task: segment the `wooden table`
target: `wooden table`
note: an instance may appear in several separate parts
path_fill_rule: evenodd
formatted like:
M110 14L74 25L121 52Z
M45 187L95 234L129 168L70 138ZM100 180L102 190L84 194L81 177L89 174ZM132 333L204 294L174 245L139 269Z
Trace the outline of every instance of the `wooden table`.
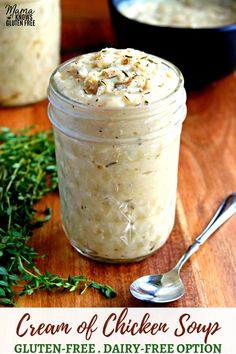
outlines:
M183 127L179 169L179 177L176 220L173 232L165 245L151 257L141 262L127 265L111 265L101 264L87 259L77 254L65 237L60 222L60 213L59 198L56 193L45 198L42 203L52 207L53 215L51 221L35 232L32 240L33 244L41 254L48 253L48 258L39 261L39 267L64 276L84 273L88 277L104 283L108 283L116 289L119 295L115 298L107 300L92 290L81 296L75 293L51 294L44 292L22 298L17 305L24 307L81 307L150 306L132 298L129 292L129 285L135 278L145 274L164 272L172 267L188 246L207 223L223 198L228 194L236 190L236 75L233 74L197 93L190 94L188 98L188 115ZM225 307L236 306L236 279L235 275L236 255L236 215L224 225L191 259L183 269L182 276L186 289L186 295L180 300L168 305L175 307ZM3 109L0 112L0 126L7 126L13 129L22 128L35 123L41 130L51 127L47 118L47 102L45 101L28 107ZM68 10L68 2L64 1L63 30L62 41L64 54L78 52L78 48L74 48L74 42L67 42L65 33L72 33L72 28L78 28L77 19L68 15L76 4L75 0L70 2L74 5ZM94 11L97 23L101 23L101 29L109 30L109 35L97 38L98 47L102 42L103 37L105 43L112 44L113 39L105 1L101 1L103 13ZM82 11L83 25L77 33L79 39L91 30L92 20L87 18ZM87 49L82 45L81 50ZM96 44L89 41L92 46ZM93 1L95 6L97 2Z

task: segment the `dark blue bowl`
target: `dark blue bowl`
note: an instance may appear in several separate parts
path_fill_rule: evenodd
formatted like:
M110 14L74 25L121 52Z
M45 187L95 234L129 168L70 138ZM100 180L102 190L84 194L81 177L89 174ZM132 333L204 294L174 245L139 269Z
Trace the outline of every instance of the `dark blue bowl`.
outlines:
M121 48L131 47L137 49L165 58L175 64L182 72L185 79L185 86L189 89L198 89L210 83L227 75L236 69L236 24L229 25L215 28L193 28L166 27L146 24L128 18L121 14L117 8L119 4L129 1L130 0L109 0L111 14L113 25L117 40L117 46Z

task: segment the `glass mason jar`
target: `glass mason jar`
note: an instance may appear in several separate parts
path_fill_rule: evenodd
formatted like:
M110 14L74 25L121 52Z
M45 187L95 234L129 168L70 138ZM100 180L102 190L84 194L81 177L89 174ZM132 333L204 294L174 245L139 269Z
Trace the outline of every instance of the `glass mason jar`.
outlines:
M59 63L60 39L60 0L2 0L0 3L0 77L1 84L0 89L0 105L5 106L9 106L22 105L36 102L46 98L48 82L51 74L54 69Z
M179 148L182 123L186 115L186 95L183 85L183 76L176 67L167 61L162 61L168 66L172 68L178 76L178 83L174 91L164 98L146 106L130 106L122 108L102 108L86 105L64 96L56 87L54 77L57 72L65 70L66 66L79 58L75 58L58 67L51 77L48 93L49 99L49 117L54 127L63 226L66 234L73 247L80 253L95 260L118 263L136 261L140 260L151 254L164 244L173 228L175 213Z

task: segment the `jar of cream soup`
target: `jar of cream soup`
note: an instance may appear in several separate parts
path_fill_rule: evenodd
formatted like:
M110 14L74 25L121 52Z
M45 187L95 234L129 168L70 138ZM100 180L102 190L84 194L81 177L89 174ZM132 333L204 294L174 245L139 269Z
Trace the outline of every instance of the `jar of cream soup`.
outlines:
M13 106L34 103L46 98L48 82L52 72L59 63L60 41L60 0L2 0L0 4L0 79L1 83L0 88L0 106Z
M49 117L54 127L63 226L66 234L71 243L81 254L96 260L108 262L129 262L141 260L155 251L165 243L173 227L175 216L178 162L181 128L186 115L186 95L183 85L183 77L175 66L163 59L134 49L122 49L106 48L99 52L87 54L72 59L59 66L52 75L48 92L49 98Z

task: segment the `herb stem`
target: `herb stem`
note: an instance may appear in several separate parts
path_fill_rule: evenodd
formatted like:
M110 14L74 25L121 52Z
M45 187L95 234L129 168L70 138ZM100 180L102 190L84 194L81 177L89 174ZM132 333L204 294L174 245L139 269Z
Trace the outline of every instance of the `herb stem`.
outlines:
M20 168L24 159L21 159L18 164L18 167L16 168L15 169L7 186L5 192L7 194L9 190L17 175L18 171Z
M42 199L44 195L57 189L58 182L57 177L55 155L55 147L52 132L39 132L32 134L29 129L15 134L8 128L2 128L0 131L0 304L8 306L14 306L19 296L26 295L31 295L36 291L43 289L50 291L56 290L71 291L81 290L82 294L90 287L94 288L108 298L115 296L115 291L108 286L87 279L84 275L68 276L68 278L63 278L59 275L52 274L47 271L43 274L37 267L36 262L40 257L35 249L28 244L33 234L34 229L41 226L50 219L50 209L46 208L44 212L45 216L42 220L37 219L34 204Z

